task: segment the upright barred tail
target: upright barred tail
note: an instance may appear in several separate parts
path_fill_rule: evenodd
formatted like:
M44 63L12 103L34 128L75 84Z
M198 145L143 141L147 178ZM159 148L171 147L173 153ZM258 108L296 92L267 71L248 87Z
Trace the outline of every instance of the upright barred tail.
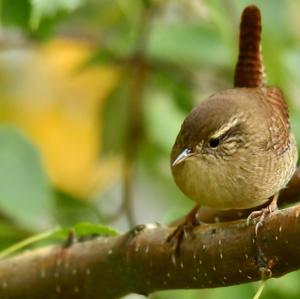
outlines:
M264 67L262 59L260 42L261 40L261 17L259 9L256 6L252 5L245 8L241 18L239 43L239 55L238 60L235 71L234 86L237 87L260 87L264 85Z

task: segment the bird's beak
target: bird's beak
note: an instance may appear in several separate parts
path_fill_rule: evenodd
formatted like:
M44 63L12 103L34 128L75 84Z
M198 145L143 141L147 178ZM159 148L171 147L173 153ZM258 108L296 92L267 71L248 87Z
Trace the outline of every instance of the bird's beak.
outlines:
M188 149L186 149L177 156L177 157L172 164L172 168L173 167L179 164L185 160L189 157L193 155L192 151L191 150L187 148Z

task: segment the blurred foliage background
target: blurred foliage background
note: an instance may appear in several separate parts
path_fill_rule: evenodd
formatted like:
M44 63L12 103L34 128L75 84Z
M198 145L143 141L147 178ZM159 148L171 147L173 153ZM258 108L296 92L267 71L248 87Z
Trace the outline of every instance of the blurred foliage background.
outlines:
M300 1L286 0L250 1L242 0L13 0L0 0L0 232L0 250L26 237L56 225L68 226L83 221L110 225L124 231L136 223L155 222L166 223L184 214L192 207L193 203L184 197L173 182L169 168L169 153L183 119L193 106L213 92L232 87L234 66L237 58L238 29L241 10L252 2L260 7L263 18L263 51L268 83L282 88L289 104L293 128L300 145L300 34ZM154 299L183 298L251 298L257 285L249 284L220 289L158 292L150 297ZM300 298L300 272L295 272L280 279L269 280L262 298Z

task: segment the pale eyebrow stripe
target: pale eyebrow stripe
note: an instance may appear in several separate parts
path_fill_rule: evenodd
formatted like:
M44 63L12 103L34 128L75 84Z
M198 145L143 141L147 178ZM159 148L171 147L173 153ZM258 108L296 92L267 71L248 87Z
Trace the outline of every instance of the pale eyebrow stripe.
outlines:
M229 122L224 125L210 136L209 138L218 138L227 132L233 127L237 125L239 121L240 120L238 116L233 116L229 121Z

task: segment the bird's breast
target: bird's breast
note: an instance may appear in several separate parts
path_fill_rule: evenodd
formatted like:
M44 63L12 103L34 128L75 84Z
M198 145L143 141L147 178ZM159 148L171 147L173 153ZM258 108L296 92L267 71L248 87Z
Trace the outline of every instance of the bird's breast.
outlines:
M296 166L297 156L296 144L291 134L289 148L281 155L277 156L276 152L254 151L255 152L247 151L240 153L238 158L224 160L213 157L203 159L203 157L194 157L187 160L173 169L173 175L176 183L183 192L190 198L199 203L213 208L222 209L245 209L255 207L267 202L269 198L285 187L293 174Z

